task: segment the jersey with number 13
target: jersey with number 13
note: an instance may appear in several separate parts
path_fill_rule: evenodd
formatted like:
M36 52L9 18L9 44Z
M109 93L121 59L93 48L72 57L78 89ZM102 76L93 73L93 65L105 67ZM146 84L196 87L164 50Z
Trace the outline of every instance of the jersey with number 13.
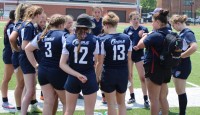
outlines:
M130 39L128 35L120 33L115 33L117 34L108 34L100 38L102 42L101 45L101 54L105 55L104 64L104 68L108 68L119 67L127 66L128 60L128 51L132 51L132 44Z

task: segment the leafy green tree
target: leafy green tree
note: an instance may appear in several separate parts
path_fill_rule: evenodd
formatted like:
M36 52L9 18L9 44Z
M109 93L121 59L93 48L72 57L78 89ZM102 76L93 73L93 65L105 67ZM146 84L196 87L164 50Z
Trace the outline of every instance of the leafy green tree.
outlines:
M142 12L149 12L153 11L156 7L157 1L155 0L140 0L140 3L142 7Z

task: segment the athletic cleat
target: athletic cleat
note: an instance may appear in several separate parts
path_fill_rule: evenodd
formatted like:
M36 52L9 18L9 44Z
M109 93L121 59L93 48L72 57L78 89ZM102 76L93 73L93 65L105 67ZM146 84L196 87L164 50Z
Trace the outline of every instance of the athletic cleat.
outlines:
M131 98L130 98L127 103L130 104L135 103L135 99Z
M106 98L104 97L102 97L102 102L103 104L107 104Z
M15 107L7 102L3 102L2 105L3 108L8 109L15 109Z
M79 93L78 99L84 99L84 97L80 94Z
M42 113L42 110L41 109L37 107L37 103L36 103L32 105L31 106L30 112L33 113Z
M147 108L149 108L150 107L149 102L147 99L144 103L144 107Z

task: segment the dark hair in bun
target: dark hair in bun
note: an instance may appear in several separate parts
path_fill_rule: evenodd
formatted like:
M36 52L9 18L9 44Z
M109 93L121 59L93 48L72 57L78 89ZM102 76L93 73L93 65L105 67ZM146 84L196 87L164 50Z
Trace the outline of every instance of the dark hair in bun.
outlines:
M164 9L160 10L157 14L156 12L153 16L154 21L155 20L160 20L162 23L167 24L168 22L168 18L167 17L169 13L169 11L167 10L162 10Z

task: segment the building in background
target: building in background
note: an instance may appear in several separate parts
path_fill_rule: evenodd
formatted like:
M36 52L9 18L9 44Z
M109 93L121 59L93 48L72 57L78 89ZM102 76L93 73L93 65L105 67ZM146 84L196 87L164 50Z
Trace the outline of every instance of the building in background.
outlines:
M157 7L159 7L167 9L170 11L170 16L174 14L186 14L188 17L193 18L199 17L198 16L196 11L199 7L200 9L200 0L157 0Z
M86 13L90 15L92 14L91 7L94 6L94 5L103 7L105 13L109 11L112 11L116 13L120 18L120 22L129 22L128 15L129 17L129 13L133 11L138 9L137 4L137 0L2 0L4 1L0 1L0 9L3 9L5 18L6 17L8 17L9 11L12 10L16 8L17 4L22 3L27 3L39 5L43 7L46 14L49 16L53 14L57 13L65 15L68 14L73 16L76 21L77 16L82 13Z

